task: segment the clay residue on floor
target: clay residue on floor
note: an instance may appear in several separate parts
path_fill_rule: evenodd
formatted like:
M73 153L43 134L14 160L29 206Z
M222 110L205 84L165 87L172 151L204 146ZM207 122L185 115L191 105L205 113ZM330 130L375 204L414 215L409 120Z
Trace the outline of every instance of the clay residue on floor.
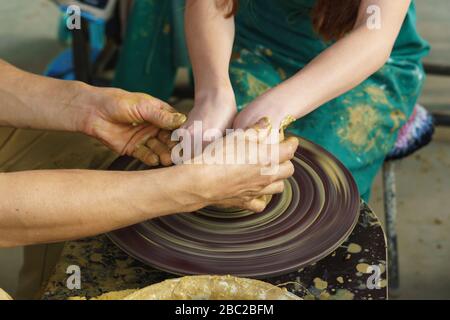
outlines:
M313 280L315 288L319 289L317 290L322 290L326 289L328 285L327 281L325 281L319 278L316 278Z
M335 292L337 293L330 298L333 300L351 300L354 298L354 294L348 290L344 289L339 289Z
M348 252L351 253L357 253L361 252L362 249L360 245L354 243L350 243L347 249Z
M363 273L368 273L369 267L370 267L369 264L365 263L361 263L357 265L356 268L357 271Z

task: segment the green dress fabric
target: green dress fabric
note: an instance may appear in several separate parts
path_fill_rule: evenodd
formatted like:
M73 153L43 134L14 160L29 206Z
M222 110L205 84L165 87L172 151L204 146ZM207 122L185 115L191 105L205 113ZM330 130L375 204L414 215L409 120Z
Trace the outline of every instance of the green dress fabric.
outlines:
M420 60L429 52L429 45L417 34L415 6L413 2L405 20L389 61L378 71L354 89L321 106L289 127L290 132L308 139L320 145L335 155L353 174L363 199L368 200L372 183L386 156L394 144L398 131L410 116L420 94L424 80L424 72ZM313 30L310 14L316 0L243 0L236 18L236 41L230 69L230 75L240 110L259 95L296 73L331 44L323 42ZM164 99L169 98L173 85L173 74L180 62L174 62L174 37L164 36L165 25L178 21L174 14L179 12L161 4L171 2L180 5L180 1L143 0L137 5L140 10L133 15L124 51L116 80L116 85L132 91L144 91ZM149 29L153 37L148 38ZM160 41L152 42L156 37Z
M134 92L144 92L164 100L168 100L173 92L176 73L179 67L185 67L190 66L185 43L183 26L184 0L136 0L128 21L127 32L122 51L120 55L113 86Z

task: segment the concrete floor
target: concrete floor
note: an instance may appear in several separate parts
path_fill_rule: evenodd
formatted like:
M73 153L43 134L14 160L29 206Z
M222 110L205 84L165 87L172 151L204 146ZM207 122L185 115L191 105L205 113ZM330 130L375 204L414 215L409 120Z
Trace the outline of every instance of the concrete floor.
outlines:
M396 163L396 168L398 204L398 223L397 221L400 274L401 287L397 298L406 299L450 299L450 192L449 188L450 164L450 129L438 129L434 139L432 143L415 154ZM380 218L384 222L381 178L380 174L376 180L370 205Z
M450 128L438 127L432 143L412 156L398 162L396 166L398 197L398 213L399 257L401 287L397 298L404 299L450 299ZM425 1L416 1L418 12L418 26L421 33L432 45L431 54L426 58L426 62L450 65L450 1L442 0L429 0ZM450 114L450 77L446 78L433 76L428 76L420 102L430 110L441 113ZM370 205L382 220L384 220L381 181L381 174L375 181L372 198Z
M450 170L450 129L438 128L435 138L431 144L414 155L397 163L398 212L399 210L398 225L401 278L401 288L398 298L409 299L450 299ZM56 40L57 20L57 10L48 0L0 0L0 57L20 67L33 72L41 73L49 61L62 48ZM446 0L417 1L419 20L418 24L422 34L433 44L433 51L426 61L450 64L450 2ZM431 109L446 112L450 111L445 105L450 106L450 80L436 77L428 77L421 102ZM15 293L18 271L22 262L22 249L0 249L0 286L11 293ZM374 187L373 196L370 204L376 213L383 219L381 178L377 177Z

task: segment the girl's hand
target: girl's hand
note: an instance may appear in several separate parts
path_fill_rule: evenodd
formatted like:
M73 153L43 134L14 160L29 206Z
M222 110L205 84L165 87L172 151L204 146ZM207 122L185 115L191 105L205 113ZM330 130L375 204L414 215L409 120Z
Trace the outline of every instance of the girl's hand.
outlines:
M202 137L203 147L215 140L215 138L223 136L226 129L231 128L237 110L234 94L231 88L228 90L215 90L202 93L197 93L195 100L194 107L189 114L188 119L182 127L190 132L192 138L194 135L194 123L197 122L202 124ZM207 130L216 137L210 140L204 133L208 134Z
M252 102L242 111L237 115L233 123L233 129L245 129L250 127L259 119L264 118L268 118L271 126L271 129L276 130L283 134L284 129L295 120L280 99L274 99L271 94L271 91L269 91L257 98ZM279 139L283 140L284 136Z
M156 166L160 164L167 166L172 164L171 157L171 148L176 144L170 141L170 131L176 129L186 121L186 116L179 113L166 103L162 101L143 93L130 93L119 89L86 87L90 94L81 94L77 102L85 110L87 115L81 131L101 141L113 150L122 155L127 155L135 157L150 166Z

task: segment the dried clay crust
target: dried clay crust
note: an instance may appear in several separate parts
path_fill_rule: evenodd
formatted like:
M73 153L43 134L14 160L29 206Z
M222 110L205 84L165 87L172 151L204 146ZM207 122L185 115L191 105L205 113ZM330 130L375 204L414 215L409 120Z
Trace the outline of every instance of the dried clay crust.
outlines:
M261 281L230 276L213 276L206 275L202 276L190 276L179 278L166 280L139 290L127 290L106 293L92 300L300 300L300 298L284 289ZM82 297L72 297L71 300L86 299Z
M10 296L4 291L0 288L0 300L12 300L11 296Z
M133 293L124 298L124 300L298 300L301 299L286 290L261 281L243 278L239 278L230 276L192 276L167 280L140 290Z

